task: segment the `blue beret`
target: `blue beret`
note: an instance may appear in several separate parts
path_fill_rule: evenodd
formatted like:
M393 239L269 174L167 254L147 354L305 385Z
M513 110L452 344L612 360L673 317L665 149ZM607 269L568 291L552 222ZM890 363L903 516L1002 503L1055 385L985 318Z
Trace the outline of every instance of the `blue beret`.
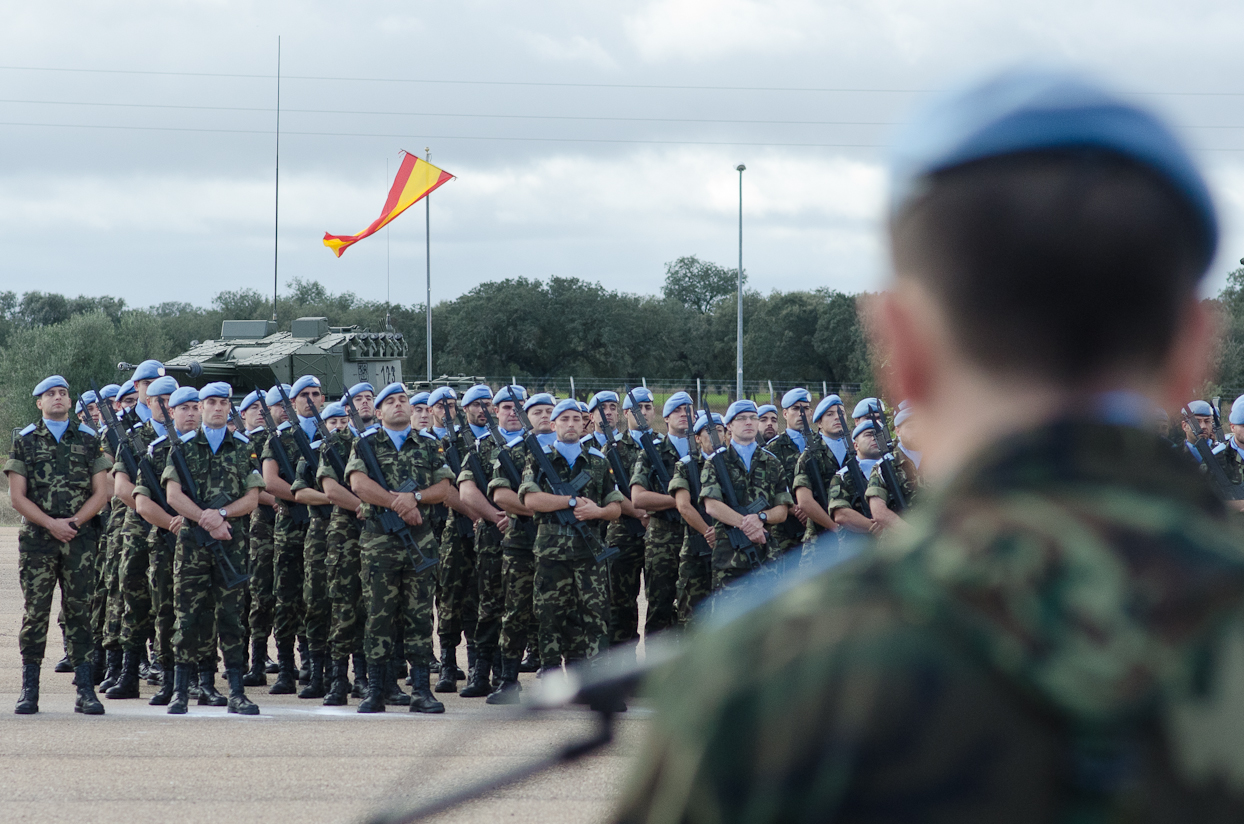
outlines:
M81 401L86 404L94 403L98 404L99 400L99 396L93 390L89 390L81 395Z
M631 392L623 401L623 410L632 408L631 396L632 394L636 402L653 402L654 397L648 389L644 387L636 387Z
M699 434L706 426L709 418L701 411L693 427L694 434ZM724 425L721 414L713 413L712 418L715 424Z
M852 413L852 418L860 418L869 415L870 411L874 411L881 412L880 404L876 398L865 398L858 402Z
M568 411L581 411L579 402L573 399L565 399L556 404L552 413L551 419L555 419L560 415Z
M588 402L587 407L589 411L594 411L600 403L607 402L618 403L619 397L617 393L609 390L604 390L594 394Z
M442 399L451 399L456 400L458 396L455 390L449 386L443 386L434 390L431 394L429 400L429 406L440 403Z
M147 395L151 396L170 395L179 388L180 384L171 376L163 376L152 381L147 388Z
M1235 425L1244 425L1244 396L1240 396L1232 403L1231 410L1228 419L1229 423ZM1169 420L1168 416L1166 419Z
M186 387L180 387L170 394L167 404L170 409L174 408L189 401L200 401L200 391L192 387L188 386Z
M676 411L680 407L684 405L692 406L694 409L694 404L690 396L684 391L679 391L670 396L663 405L662 413L662 417L668 417Z
M590 411L587 404L579 400L578 404L579 410L583 413L587 415Z
M108 399L115 398L120 389L120 385L113 383L105 385L100 391L101 398Z
M125 383L121 384L115 397L113 400L120 401L130 394L135 393L137 391L133 380L127 380Z
M348 394L353 397L364 391L371 393L374 398L375 392L375 388L368 382L364 381L356 384L348 389Z
M758 407L757 414L759 415L763 415L767 413L777 413L777 408L772 404L765 404Z
M788 390L781 399L781 405L783 409L789 408L797 402L802 401L811 404L811 396L809 392L806 388L799 387Z
M275 406L281 403L281 396L278 390L278 385L275 385L265 393L265 403L269 406ZM288 384L280 384L279 386L284 389L286 396L293 398L292 387Z
M739 414L746 412L757 413L757 405L752 401L747 399L743 399L734 402L728 408L723 420L724 424L729 424Z
M136 382L140 380L153 380L164 375L164 365L158 360L149 359L141 362L136 368L131 379Z
M398 382L393 382L382 389L375 397L375 405L378 409L385 399L398 393L407 394L403 385Z
M40 396L54 387L62 387L68 390L69 386L65 378L59 375L52 375L39 382L32 392L33 397Z
M230 384L226 382L214 382L206 384L198 393L199 400L204 400L208 398L216 397L228 399L232 397L232 388Z
M818 404L814 412L812 423L817 423L831 407L835 405L844 406L841 398L836 394L831 394L822 399Z
M1186 406L1192 415L1213 416L1213 410L1210 404L1203 400L1194 400Z
M310 387L321 388L321 381L313 375L303 375L296 380L288 393L291 398L295 397L302 391Z
M526 395L525 389L521 386L517 385L507 385L500 388L493 397L493 402L494 406L503 402L510 402L521 401L525 399Z
M900 408L894 417L893 422L895 427L900 426L910 419L914 411L909 407L904 408Z
M524 403L523 407L524 411L528 411L535 406L540 405L545 405L556 406L556 401L552 395L548 393L538 393L533 395Z
M1154 113L1075 73L1062 69L1023 67L997 73L933 98L897 134L890 151L890 209L895 214L921 190L922 180L929 175L978 160L1037 150L1092 148L1125 157L1159 174L1183 196L1201 224L1201 264L1206 267L1214 256L1218 235L1217 216L1207 185L1187 151L1171 131Z
M320 411L321 418L326 420L335 417L347 417L347 411L342 403L338 402L332 402L324 406Z
M491 400L492 394L491 388L485 384L478 384L473 386L464 393L461 402L464 407L480 400Z
M863 433L871 429L875 429L874 421L870 420L863 421L855 427L852 433L852 439L858 438Z
M411 397L410 402L412 406L424 405L428 405L430 394L429 392L420 392Z
M245 396L238 408L239 412L244 412L251 406L257 403L259 399L259 393L256 389Z

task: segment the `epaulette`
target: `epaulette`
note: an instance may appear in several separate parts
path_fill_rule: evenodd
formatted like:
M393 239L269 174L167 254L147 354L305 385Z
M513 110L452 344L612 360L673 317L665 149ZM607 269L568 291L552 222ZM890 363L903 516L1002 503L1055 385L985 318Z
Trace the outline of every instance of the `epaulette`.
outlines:
M362 433L360 437L368 438L373 436L378 430L379 432L379 427L374 426L367 429Z
M552 444L540 444L544 452L551 455L553 451Z
M1228 445L1227 443L1222 443L1216 447L1212 450L1212 454L1216 455L1222 453L1227 449Z
M597 449L593 447L588 447L588 454L594 455L603 459L605 458L604 454Z
M18 434L19 437L23 437L35 431L37 427L37 423L32 423L20 431Z
M588 433L581 438L579 442L581 444L585 443L589 441L594 440L594 433Z
M191 440L197 435L199 430L196 429L180 435L181 443L187 443Z
M248 437L253 434L257 434L259 432L264 430L265 428L261 425L247 432Z
M425 430L420 430L419 434L428 439L439 443L441 439L434 434L429 432Z
M233 432L234 437L240 441L240 442L249 444L250 440L246 435L237 431Z
M678 462L684 464L690 465L692 461L692 456L689 452L689 454L680 458Z
M167 434L158 437L149 444L149 450L159 444L167 440Z
M521 435L516 435L513 439L508 441L506 445L508 448L512 448L524 442L524 436L520 434Z
M277 431L282 432L290 427L291 425L289 421L286 421L277 426Z
M847 473L848 467L845 465L839 469L835 474L845 479L847 477Z
M92 437L99 437L98 433L91 427L85 424L80 423L78 426L79 431L83 432L88 435Z
M318 449L322 444L322 440L315 440L310 442L310 447Z
M759 449L759 451L763 452L776 460L779 460L776 455L764 447L762 445Z

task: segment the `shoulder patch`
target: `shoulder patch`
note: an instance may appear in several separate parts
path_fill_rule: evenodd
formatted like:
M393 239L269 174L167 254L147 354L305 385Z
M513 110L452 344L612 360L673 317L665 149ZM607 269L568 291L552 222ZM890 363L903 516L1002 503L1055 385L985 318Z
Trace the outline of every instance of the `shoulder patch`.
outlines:
M594 455L602 459L606 459L605 458L604 454L597 449L593 447L589 447L587 451L589 455Z
M37 423L32 423L20 431L19 436L23 437L33 432L37 429Z

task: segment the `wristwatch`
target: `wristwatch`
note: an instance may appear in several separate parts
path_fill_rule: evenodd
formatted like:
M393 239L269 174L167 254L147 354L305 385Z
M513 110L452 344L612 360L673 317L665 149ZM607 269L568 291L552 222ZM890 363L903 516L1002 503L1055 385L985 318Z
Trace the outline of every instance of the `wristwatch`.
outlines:
M418 491L414 491L414 497L417 503L421 503L422 499L422 494Z
M763 523L767 523L768 519L767 512L762 511L758 515L759 520Z
M223 519L227 520L228 518L225 508L222 508L218 510L218 512Z
M574 496L570 496L568 502L568 507L574 509L577 505L577 498Z

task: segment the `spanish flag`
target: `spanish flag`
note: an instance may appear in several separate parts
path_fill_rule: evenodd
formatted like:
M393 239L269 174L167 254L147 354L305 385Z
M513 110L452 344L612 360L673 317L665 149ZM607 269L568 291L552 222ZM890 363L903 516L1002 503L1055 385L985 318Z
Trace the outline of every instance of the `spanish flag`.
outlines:
M409 207L443 184L455 178L454 176L420 159L414 154L406 153L395 178L380 217L358 234L351 236L337 236L326 233L323 239L323 244L332 250L339 258L349 246L371 235L389 223Z

